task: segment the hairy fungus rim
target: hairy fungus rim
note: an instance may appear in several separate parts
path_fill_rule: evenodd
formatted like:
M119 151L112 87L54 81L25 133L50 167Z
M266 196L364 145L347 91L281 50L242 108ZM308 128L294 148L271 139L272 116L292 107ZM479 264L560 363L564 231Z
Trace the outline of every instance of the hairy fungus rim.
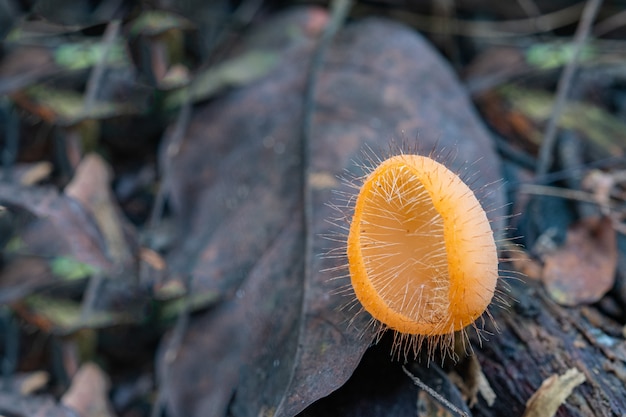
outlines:
M401 333L417 335L446 335L462 329L474 322L487 308L493 296L498 278L498 255L491 227L485 212L472 191L459 177L439 162L425 156L401 154L381 162L365 179L355 203L353 217L349 230L347 251L352 285L357 297L363 306L376 320ZM390 309L385 301L376 291L368 275L361 248L361 227L366 196L371 193L376 179L387 169L408 168L429 193L434 208L443 217L445 245L448 257L450 286L448 297L447 317L438 323L418 322L398 311ZM472 303L465 303L469 297Z

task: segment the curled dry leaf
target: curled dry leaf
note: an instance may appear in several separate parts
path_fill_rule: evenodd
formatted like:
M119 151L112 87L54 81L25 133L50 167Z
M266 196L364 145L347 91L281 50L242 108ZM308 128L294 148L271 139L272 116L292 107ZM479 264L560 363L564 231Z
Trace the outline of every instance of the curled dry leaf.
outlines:
M541 386L528 401L526 410L523 417L551 417L555 415L558 409L572 392L574 388L586 381L585 375L576 368L571 368L561 375L553 375L543 381Z
M372 340L372 332L366 331L369 316L340 308L351 300L336 293L349 281L335 278L346 274L345 259L325 256L330 249L340 254L344 243L323 238L341 230L328 222L340 216L331 206L335 187L350 192L348 186L337 186L336 178L347 170L359 177L362 168L354 164L368 147L381 156L389 152L391 140L417 142L422 153L444 148L453 170L460 171L471 162L472 188L480 189L499 180L499 163L484 127L477 121L466 94L448 66L421 37L404 26L380 20L369 20L347 26L332 43L317 81L311 143L300 141L302 97L308 65L320 31L327 17L321 9L305 8L281 15L255 29L241 47L275 51L279 61L273 72L251 84L232 91L197 111L175 157L171 161L170 190L175 215L178 220L182 240L166 258L174 282L190 277L191 294L207 292L218 294L213 309L194 317L179 346L166 339L159 362L160 376L167 404L173 416L256 416L261 411L280 416L294 416L313 402L337 389L348 379ZM498 228L502 221L503 193L496 185L488 191L484 203ZM303 188L308 185L311 191L309 228L305 228ZM304 171L302 155L309 161L308 171Z

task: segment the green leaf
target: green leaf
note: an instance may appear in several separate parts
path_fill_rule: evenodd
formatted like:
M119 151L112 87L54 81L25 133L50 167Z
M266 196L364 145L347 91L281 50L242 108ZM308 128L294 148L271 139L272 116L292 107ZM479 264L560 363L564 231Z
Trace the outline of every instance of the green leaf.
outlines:
M532 66L544 70L562 67L569 62L573 58L574 48L574 43L569 43L554 42L552 43L541 43L535 44L529 48L526 53L526 61ZM581 62L591 61L597 54L596 49L589 45L585 45L577 59Z
M85 119L102 119L120 115L138 114L139 110L129 103L122 103L102 101L98 101L94 102L89 111L85 112L85 105L83 95L73 91L56 89L40 85L28 87L25 91L28 96L39 105L44 107L55 115L56 122L63 125L73 125Z
M82 308L81 303L69 300L65 300L39 295L32 295L25 298L24 302L27 308L37 315L50 322L54 326L54 331L65 334L75 331L82 328L99 328L133 322L133 318L126 314L107 311L94 311L86 317L82 317Z
M228 87L233 87L247 84L268 74L278 63L278 57L276 53L267 51L252 51L231 59L198 74L192 82L190 86L174 91L166 98L165 105L166 109L170 110L179 106L188 98L193 102L205 99Z
M220 297L219 293L210 291L206 292L202 292L188 295L188 298L182 297L165 302L160 312L160 321L170 321L177 317L183 310L187 308L191 311L194 311L209 307L215 304Z
M626 124L602 108L593 104L582 102L568 102L557 125L561 128L580 131L594 145L604 150L607 154L616 156L623 155L626 144ZM513 107L527 116L538 124L545 123L551 116L555 103L554 95L538 90L532 90L521 88L511 85L501 87L498 91L510 102ZM541 140L542 133L537 130L533 138L538 144Z
M63 280L70 281L83 279L93 275L99 272L99 269L91 265L81 262L69 257L56 257L51 262L51 269L54 275Z
M85 41L77 43L65 44L58 47L54 52L54 59L57 64L69 70L78 70L91 67L101 60L105 50L105 45L99 42ZM110 47L108 51L106 64L109 66L115 66L119 67L128 65L129 61L122 40L116 40Z

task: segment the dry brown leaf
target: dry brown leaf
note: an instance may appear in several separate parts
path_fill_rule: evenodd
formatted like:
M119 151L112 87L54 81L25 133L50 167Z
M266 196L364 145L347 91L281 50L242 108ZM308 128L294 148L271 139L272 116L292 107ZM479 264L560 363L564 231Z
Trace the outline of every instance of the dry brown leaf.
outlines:
M74 177L64 190L65 194L77 200L92 213L99 229L103 234L106 244L106 251L113 263L118 266L129 266L133 259L134 249L131 245L125 229L130 230L126 220L118 206L110 188L112 177L111 167L97 154L89 154L84 157L77 169Z
M318 37L309 28L320 28L321 9L302 9L280 16L252 32L244 46L278 50L280 63L268 77L234 91L196 110L178 151L171 159L170 198L180 230L180 243L166 257L171 282L190 276L192 293L218 293L217 304L206 313L194 317L178 351L172 352L167 342L159 363L161 382L172 416L256 416L259 410L274 410L277 416L293 416L318 399L331 393L347 381L374 337L367 327L368 315L340 308L351 300L336 293L348 280L332 278L345 274L345 258L322 256L331 249L340 255L343 243L323 238L341 230L328 222L340 214L327 204L334 202L334 178L348 170L358 177L363 168L354 164L368 148L384 156L394 138L412 143L417 138L421 152L446 149L452 170L461 171L471 162L472 188L479 189L500 180L499 161L484 127L477 120L467 96L449 67L418 34L406 27L376 18L347 26L332 43L317 82L311 143L301 143L302 94L309 63ZM484 202L497 227L502 223L503 191L496 186L489 188ZM311 214L309 231L304 229L304 203ZM304 180L311 188L311 200L303 201ZM310 170L304 172L301 158L306 153ZM338 188L350 192L344 184Z
M20 388L19 390L21 394L26 395L33 393L41 389L46 385L47 385L50 379L50 374L45 371L36 371L26 375L25 375L20 384Z
M545 265L542 279L551 297L561 305L574 306L581 304L596 302L606 294L612 287L614 283L618 255L617 251L616 236L611 220L607 218L600 219L585 219L570 227L564 246L544 256Z
M523 417L551 417L555 415L558 409L572 392L574 388L586 381L585 375L575 368L571 368L561 375L555 374L544 380L541 386L530 398L527 402L527 407Z
M63 396L61 401L64 405L73 409L82 417L115 417L108 399L108 392L110 383L107 375L95 363L85 363L74 376L69 390Z

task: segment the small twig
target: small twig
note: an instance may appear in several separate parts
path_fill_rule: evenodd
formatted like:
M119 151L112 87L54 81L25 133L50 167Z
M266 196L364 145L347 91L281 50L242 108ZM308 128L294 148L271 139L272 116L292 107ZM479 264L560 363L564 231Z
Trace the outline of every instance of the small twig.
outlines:
M591 194L584 191L565 188L533 184L523 184L519 189L519 193L526 194L548 196L561 198L576 201L595 204L598 205L598 200Z
M186 293L183 300L182 308L178 315L177 320L165 348L162 358L162 371L158 385L157 396L153 404L151 412L151 417L159 416L163 408L165 401L163 390L163 381L170 380L170 371L173 363L177 358L184 340L185 335L189 326L191 307L191 287L192 277L190 274L184 282Z
M577 166L570 167L565 169L548 173L541 177L536 179L535 184L542 184L546 185L555 182L584 176L587 172L593 169L612 169L616 166L621 166L626 160L623 156L612 156L605 158L596 160L592 162ZM520 186L521 183L513 181L508 184L512 187ZM530 163L525 166L531 167Z
M496 39L517 37L524 35L533 35L541 33L540 29L548 31L574 23L580 17L581 3L575 4L553 12L547 13L537 17L499 21L473 21L453 18L448 20L447 25L443 22L444 18L428 15L418 14L401 10L394 10L394 15L404 21L409 22L415 29L432 33L440 33L443 26L447 34L453 35ZM378 7L360 5L360 12L365 13L375 13L379 11Z
M604 20L601 21L596 24L593 33L593 37L598 37L604 35L613 31L621 27L626 26L626 10L624 10L611 15Z
M103 283L105 278L103 272L97 272L89 278L88 284L82 299L80 315L80 322L85 325L87 325L92 315L96 301L97 300Z
M159 415L159 411L162 409L164 401L163 392L163 382L171 380L170 373L171 369L179 354L184 341L184 337L189 326L191 307L191 286L192 278L189 274L184 283L186 293L183 300L183 304L181 310L178 315L177 320L167 342L161 361L162 366L162 370L158 384L157 398L153 405L151 416Z
M443 405L453 412L461 416L465 417L469 417L469 414L460 409L453 404L429 386L416 376L406 369L406 368L403 364L402 368L405 374L411 379L413 383L421 389L426 392L430 395L436 400Z
M215 53L219 45L223 45L228 36L245 27L251 23L256 15L263 5L263 0L246 0L241 2L228 16L216 15L212 15L207 19L201 19L201 23L203 27L214 27L209 36L204 36L203 42L204 46L204 53L207 62L212 61L211 57L215 58ZM214 17L217 21L213 22Z
M313 194L310 182L311 169L310 146L312 139L312 123L315 106L315 97L317 78L322 66L326 52L333 38L341 27L351 7L351 0L333 0L331 4L330 19L321 35L311 60L305 82L305 88L303 96L302 119L299 132L301 145L300 150L301 165L300 178L302 183L301 190L301 197L303 209L304 247L304 267L302 280L306 284L310 279L314 243L313 239L315 235L313 231ZM273 415L283 415L287 396L283 396ZM301 309L306 308L305 303L301 303Z
M565 106L572 85L573 78L578 67L578 59L581 51L585 43L589 36L591 26L603 1L601 0L588 0L583 11L581 18L574 37L572 56L570 60L566 65L560 78L558 84L556 97L553 111L549 120L539 153L539 158L536 173L537 177L541 177L549 171L553 161L552 155L556 143L558 124Z
M303 96L302 120L300 130L301 149L300 147L302 192L301 197L303 207L304 249L304 262L303 283L309 282L312 269L312 256L314 252L313 248L315 235L313 231L313 192L309 181L311 173L310 146L312 139L312 123L315 106L315 97L317 78L322 66L326 52L333 38L341 27L352 5L351 0L333 0L331 4L330 20L323 31L312 57L305 82L305 88ZM285 395L276 408L274 415L283 415L287 397ZM305 309L305 304L301 302L301 308Z
M155 400L153 402L150 414L150 417L158 417L162 415L163 407L165 402L164 395L162 387L158 386L160 387L157 387L156 396Z
M186 96L181 106L173 129L164 136L162 143L164 149L160 157L159 162L161 174L161 181L151 211L147 229L148 233L148 238L145 243L147 247L154 249L154 243L153 234L160 224L163 215L165 204L169 195L171 182L172 168L172 160L179 152L190 122L192 111L192 104L188 90ZM147 282L149 271L149 266L145 261L141 261L139 268L139 282Z
M86 90L84 98L83 114L89 114L95 102L99 92L99 88L101 83L111 47L119 32L120 24L120 20L112 20L107 26L102 41L102 51L98 61L92 69L86 85Z
M538 26L538 18L541 17L541 12L534 0L517 0L518 4L529 17L530 18L534 19L534 24L536 32L547 32L549 29L545 27Z
M149 229L152 230L158 226L162 215L170 184L172 171L171 164L172 159L178 155L181 146L191 119L192 107L191 100L188 90L186 90L187 94L181 106L173 129L167 133L163 140L164 151L162 156L159 161L161 166L161 183L154 202L149 221Z

